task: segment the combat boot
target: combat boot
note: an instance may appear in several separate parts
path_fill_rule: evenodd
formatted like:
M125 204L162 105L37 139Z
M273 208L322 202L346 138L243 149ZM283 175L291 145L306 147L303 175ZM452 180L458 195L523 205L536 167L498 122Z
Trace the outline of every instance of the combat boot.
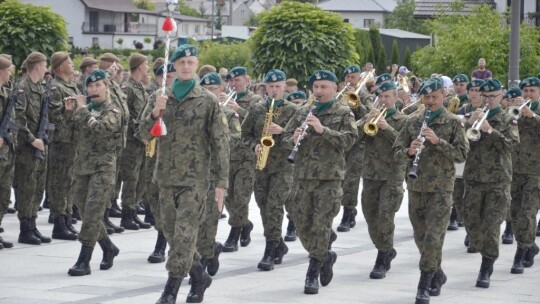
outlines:
M369 275L371 279L383 279L386 275L386 271L385 262L386 258L387 260L388 252L384 252L379 250L377 256L375 264L373 269Z
M219 259L220 253L222 252L223 246L220 242L215 242L214 247L214 256L210 259L207 260L207 271L210 276L214 276L218 271L220 266Z
M73 225L73 221L74 219L71 215L67 215L64 219L65 219L66 226L69 231L74 234L76 234L78 235L79 233Z
M5 241L1 236L0 238L0 245L4 248L11 248L13 247L13 243Z
M351 229L355 227L356 225L356 221L357 209L355 207L351 207L351 211L349 221L350 219L350 227Z
M146 208L143 201L141 201L137 204L136 209L136 214L144 215L145 214L145 210Z
M281 264L283 259L284 255L288 253L288 247L285 243L282 237L280 240L277 246L275 253L274 264L278 265Z
M514 274L522 274L524 271L524 257L527 250L527 249L522 248L518 247L516 251L513 264L511 268L511 273Z
M145 216L143 221L146 223L148 223L153 226L155 226L155 218L153 213L149 207L148 206L145 210Z
M252 222L248 220L248 223L242 227L242 229L240 237L240 243L241 247L246 247L250 244L251 240L250 234L254 227L253 223Z
M22 218L20 221L20 232L18 240L19 244L20 243L35 245L39 245L41 244L41 240L34 235L33 231L33 227L32 220L28 218Z
M72 209L72 217L78 220L82 220L82 218L81 218L79 210L76 204L73 204Z
M328 250L331 250L332 249L332 245L337 239L337 235L333 230L332 228L330 231L329 243L328 246Z
M447 277L445 273L444 273L442 269L439 269L436 273L435 271L431 284L430 296L439 296L441 292L442 288L442 287L447 281Z
M92 256L93 250L95 248L83 245L82 244L80 254L77 261L74 266L69 269L68 274L72 276L82 276L91 274L90 264L89 264Z
M538 246L534 243L533 242L533 246L527 249L527 250L524 256L524 260L523 264L525 268L529 268L533 266L534 264L534 260L535 256L539 253L540 250Z
M112 229L114 233L121 233L125 231L123 227L115 225L110 219L109 217L110 215L109 209L106 209L104 213L104 217L103 220L107 230ZM110 232L109 234L111 234Z
M319 261L314 258L310 258L310 260L306 276L304 291L305 294L318 294L319 286L319 278L323 262Z
M7 209L7 213L10 214L15 214L17 211L15 208L9 207Z
M434 273L430 273L422 271L418 286L415 304L429 304L430 300L430 288L432 280L434 276Z
M387 257L385 261L385 266L387 273L391 268L391 263L393 259L397 256L397 252L393 247L388 253Z
M285 237L284 236L284 241L288 242L292 242L296 240L297 238L297 236L295 226L293 220L289 219Z
M264 252L264 254L261 260L258 264L258 269L269 271L274 269L274 261L276 253L276 248L279 242L275 241L266 241L266 246Z
M134 210L129 209L128 207L124 207L123 209L122 207L122 218L120 223L121 224L119 225L128 230L139 230L140 228L138 224L134 222L133 215L136 211Z
M223 245L223 252L233 252L238 250L238 243L242 229L242 227L231 227L231 229L229 235L227 239Z
M502 236L502 243L505 244L513 244L514 238L513 234L511 221L506 221L506 224L505 229Z
M467 233L464 239L464 246L467 247L469 246L470 240L468 235Z
M352 213L350 208L344 206L343 211L342 219L337 229L338 232L346 232L350 231L350 225L351 221L350 220Z
M51 238L44 236L41 233L37 228L36 223L36 219L34 216L32 219L32 223L33 231L34 235L41 240L41 243L49 243L53 240Z
M111 207L109 210L109 217L116 218L121 218L122 216L122 212L119 206L118 207L117 199L112 199L111 202Z
M487 257L482 257L482 262L476 284L476 287L487 288L489 288L490 284L490 277L493 271L493 267L495 260Z
M320 270L320 282L322 286L328 286L331 281L333 277L333 266L335 263L337 259L337 254L333 251L328 251L327 255Z
M163 292L161 296L156 303L157 304L175 304L176 302L177 295L181 284L183 280L183 277L175 278L169 276L167 281Z
M455 207L452 207L451 214L448 226L447 225L447 230L452 231L458 230L457 212Z
M56 239L67 240L77 240L78 236L77 234L74 234L70 231L68 229L66 225L66 221L65 216L59 215L57 215L54 219L54 226L52 232L52 238Z
M151 224L144 222L139 218L138 217L137 212L134 210L132 210L133 221L142 229L149 229L153 226Z
M537 225L536 236L540 236L540 219Z
M161 263L165 261L165 251L167 244L167 242L163 232L160 231L157 238L154 251L147 259L149 263Z
M204 293L207 288L212 284L212 279L205 270L203 266L200 262L195 262L189 272L190 278L192 279L191 288L186 300L187 303L201 303L204 298Z
M108 236L106 236L106 237L99 241L98 242L100 246L103 251L103 258L100 264L100 270L106 270L110 269L113 265L114 258L119 254L120 250L114 244Z
M54 218L51 212L48 217L48 223L50 224L54 224Z
M45 198L43 202L43 204L42 204L44 209L50 209L50 203L49 199L48 194L49 193L45 192Z

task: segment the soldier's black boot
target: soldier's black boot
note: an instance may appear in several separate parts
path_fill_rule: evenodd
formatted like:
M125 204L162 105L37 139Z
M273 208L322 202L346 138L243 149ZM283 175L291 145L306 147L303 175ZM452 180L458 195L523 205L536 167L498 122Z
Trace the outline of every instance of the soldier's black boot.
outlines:
M344 207L343 210L342 220L337 228L337 231L340 232L346 232L350 231L350 222L351 224L350 218L352 214L352 210L350 208L346 207Z
M133 215L136 211L132 210L127 207L123 208L122 209L122 218L120 224L122 227L128 230L139 230L140 228L138 224L134 222Z
M165 252L167 244L167 242L163 232L159 231L158 234L154 251L147 259L149 263L161 263L165 261Z
M323 262L319 261L314 258L310 258L310 260L306 276L304 291L305 294L318 294L319 286L319 277L321 269Z
M145 208L145 213L144 222L147 223L152 224L150 225L155 226L155 218L152 211L150 207L146 207L148 208Z
M72 217L78 220L82 220L80 214L79 210L77 206L78 205L73 204L72 209Z
M431 284L430 296L439 296L441 292L442 288L442 287L447 281L447 277L445 273L444 273L442 269L439 269L436 273L435 271Z
M337 259L337 254L334 252L329 250L326 257L320 270L320 282L322 286L327 286L331 281L333 277L333 266L335 263Z
M145 210L146 208L143 201L141 201L137 204L136 209L136 214L144 215L145 214Z
M156 303L157 304L175 304L176 302L177 295L181 284L183 280L183 277L175 278L169 276L167 281L163 292L161 296Z
M10 207L8 207L7 212L9 214L13 214L17 212L18 211L14 208Z
M337 235L333 230L332 228L330 231L329 243L328 246L328 250L331 250L332 249L332 245L337 239Z
M52 232L52 238L54 239L69 240L76 240L78 236L77 234L74 234L70 231L68 229L66 225L66 217L61 215L57 215L54 219L54 226Z
M512 267L511 268L511 273L514 274L522 274L524 271L524 257L527 250L523 248L517 247Z
M51 212L48 217L48 223L50 224L54 224L54 218Z
M296 231L293 220L289 219L285 237L284 236L284 241L288 242L292 242L296 240L297 238Z
M142 229L149 229L153 226L151 224L144 222L138 217L137 212L138 211L133 210L132 212L133 217L133 221Z
M11 248L13 247L13 243L5 241L1 236L0 238L0 245L4 248Z
M369 275L371 279L383 279L386 275L386 267L385 262L388 258L387 257L389 253L390 252L384 252L379 250L377 256L375 264L373 269Z
M447 225L447 230L453 231L458 230L457 212L455 207L452 207L451 214L448 226Z
M540 236L540 219L537 225L536 236ZM9 210L8 211L9 213Z
M103 251L103 258L100 264L100 270L106 270L110 269L113 265L114 258L119 254L120 250L112 243L111 239L107 236L106 237L99 241L98 242L100 246Z
M430 273L422 271L421 274L420 281L419 279L418 287L415 304L429 304L430 300L430 288L432 280L434 276L434 273Z
M264 254L261 260L258 264L258 269L269 271L274 269L274 263L276 248L279 242L275 241L266 241L266 246L264 252Z
M529 248L528 249L526 252L524 256L524 260L523 264L525 268L528 268L533 266L534 264L534 260L535 256L539 253L540 250L538 246L534 243L533 242L533 246Z
M355 207L351 207L351 212L349 220L350 220L350 227L351 229L355 227L356 225L356 221L357 209Z
M220 266L219 259L220 253L222 252L223 246L220 242L215 242L214 247L214 256L210 259L207 260L207 271L210 276L214 276L218 271Z
M495 260L487 257L482 257L482 262L476 284L476 287L487 288L489 288L490 284L490 277L493 271L493 267Z
M84 246L84 244L81 248L80 254L77 261L74 266L69 269L68 274L72 276L82 276L91 274L90 263L89 265L92 255L94 247Z
M212 279L205 270L203 266L200 262L195 262L190 270L189 275L192 280L191 284L191 288L186 300L187 303L201 303L204 298L204 293L207 288L211 285Z
M50 209L50 202L48 196L48 192L45 192L45 198L43 202L43 208L46 209Z
M278 265L281 264L283 259L284 255L288 253L288 247L285 243L282 237L280 240L277 246L275 253L274 264Z
M44 236L41 233L37 228L36 223L36 218L32 218L32 222L33 230L34 235L41 240L41 243L49 243L53 240L51 238Z
M470 242L468 234L467 233L464 239L464 246L467 247L468 247Z
M393 247L388 253L387 257L385 261L385 265L387 273L391 268L391 263L393 259L397 256L397 252Z
M122 212L118 204L116 199L112 199L114 200L111 200L111 207L109 210L109 217L116 218L121 218L122 216Z
M505 244L513 244L514 238L513 234L511 221L506 221L506 224L505 229L502 236L502 243Z
M238 243L242 229L242 227L231 227L231 229L229 235L227 239L223 245L223 252L233 252L238 250Z
M115 225L110 219L110 213L109 209L106 209L104 213L104 217L103 220L105 225L107 229L112 229L114 233L121 233L125 231L123 227Z
M241 247L246 247L250 244L251 240L250 234L254 227L253 223L252 222L248 220L248 223L242 227L242 229L240 237L240 243Z
M32 220L28 218L24 218L20 220L20 232L18 240L19 243L30 244L35 245L39 245L41 244L41 240L34 235L33 228Z
M73 233L78 235L79 233L73 225L72 220L73 219L71 215L67 215L64 219L65 219L66 226L69 231Z

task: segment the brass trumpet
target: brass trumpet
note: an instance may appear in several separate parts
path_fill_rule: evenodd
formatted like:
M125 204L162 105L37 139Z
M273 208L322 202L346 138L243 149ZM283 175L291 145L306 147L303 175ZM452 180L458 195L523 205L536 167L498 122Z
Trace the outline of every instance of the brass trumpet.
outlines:
M367 136L375 136L378 132L378 128L377 124L381 117L385 115L387 111L387 109L384 105L378 116L365 123L363 129Z
M478 119L474 122L471 128L466 131L466 135L469 140L472 141L477 141L481 138L481 134L480 129L483 122L486 119L489 112L487 103L483 109L484 114Z
M367 82L369 80L373 78L375 73L375 69L373 69L373 70L369 72L357 86L355 91L354 92L350 92L344 93L343 98L349 107L355 109L359 107L361 103L361 101L359 95L360 92Z
M341 99L340 98L343 94L348 88L350 84L349 81L337 95L336 95L335 99L337 100Z
M531 100L532 99L529 99L525 101L519 106L513 106L509 107L509 113L515 118L513 119L518 119L522 114L522 110L525 106L529 106L530 108Z
M232 91L228 93L227 97L221 104L222 107L226 106L230 101L236 99L237 94L235 90L232 90Z
M408 80L407 76L404 76L400 74L398 74L397 77L397 84L407 93L411 92L408 84Z

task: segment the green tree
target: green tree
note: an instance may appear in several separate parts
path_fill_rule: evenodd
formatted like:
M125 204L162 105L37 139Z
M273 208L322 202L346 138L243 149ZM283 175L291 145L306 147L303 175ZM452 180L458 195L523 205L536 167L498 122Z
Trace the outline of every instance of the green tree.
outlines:
M124 40L122 39L124 38L118 38L115 42L119 45L122 50Z
M369 62L373 64L374 66L375 64L376 63L373 49L370 44L369 46L368 44L368 54L367 58L366 63Z
M222 14L222 6L220 5L217 6L216 15L217 18L215 22L215 27L217 30L221 30L222 28L223 23Z
M0 52L9 54L13 56L12 61L18 67L31 51L39 51L49 56L57 51L68 50L69 46L67 42L68 35L65 20L59 15L55 13L48 7L30 5L21 3L16 0L6 0L0 4Z
M391 64L400 64L399 57L399 50L397 40L393 40L392 47Z
M379 75L383 73L387 72L386 66L387 68L388 64L386 57L386 52L384 46L385 45L381 45L380 51L375 68L376 68L376 74Z
M249 59L250 49L247 42L236 42L229 44L225 44L214 42L208 40L202 43L201 43L199 48L200 52L199 59L200 65L209 64L218 68L223 67L230 68L236 66L249 66Z
M288 1L294 2L309 3L316 4L321 0L285 0Z
M153 11L155 10L155 4L147 0L135 0L134 2L135 6L141 9L143 9Z
M364 63L369 61L372 60L373 56L373 50L371 46L371 43L368 31L367 31L360 29L356 29L354 35L355 35L356 51L359 55L359 63L363 64Z
M410 47L407 47L405 53L403 63L404 67L405 65L408 69L412 70L411 59L411 52L409 48Z
M380 52L381 47L382 49L382 42L379 30L377 28L373 27L369 29L369 35L374 56L374 62L373 60L374 65L377 61L378 63L378 59Z
M385 16L384 24L385 28L392 28L404 30L419 33L426 34L430 33L428 27L425 25L423 20L416 19L412 16L415 8L415 0L401 0L392 12Z
M243 25L246 26L254 26L254 27L258 26L258 23L260 19L260 14L253 14L248 18L249 19L245 21Z
M178 4L178 9L180 13L180 14L188 16L197 17L202 17L202 15L195 9L185 4L185 0L180 0Z

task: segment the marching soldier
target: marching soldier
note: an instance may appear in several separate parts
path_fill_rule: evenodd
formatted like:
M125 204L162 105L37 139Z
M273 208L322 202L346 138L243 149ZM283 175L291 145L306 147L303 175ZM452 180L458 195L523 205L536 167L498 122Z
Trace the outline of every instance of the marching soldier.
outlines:
M421 256L419 265L421 272L416 299L417 304L429 303L430 295L436 296L440 294L442 285L446 282L446 276L441 267L442 249L452 203L452 195L455 171L454 163L464 162L469 149L462 124L458 117L448 111L443 107L444 91L442 79L432 78L423 85L419 92L423 96L425 111L410 116L396 139L393 148L395 158L409 160L408 169L417 168L417 178L408 177L407 182L409 201L409 216L413 227L415 242L420 252ZM421 157L416 161L417 155L421 150Z
M76 82L77 87L79 91L85 93L85 81L89 74L91 73L98 68L98 62L95 58L91 57L84 57L79 65L80 75Z
M156 93L160 87L161 89L163 78L163 66L165 63L165 61L163 57L159 57L154 61L152 66L152 70L154 74L154 78L148 86L146 91L148 95L150 98L155 97L151 95ZM174 73L171 74L174 75Z

